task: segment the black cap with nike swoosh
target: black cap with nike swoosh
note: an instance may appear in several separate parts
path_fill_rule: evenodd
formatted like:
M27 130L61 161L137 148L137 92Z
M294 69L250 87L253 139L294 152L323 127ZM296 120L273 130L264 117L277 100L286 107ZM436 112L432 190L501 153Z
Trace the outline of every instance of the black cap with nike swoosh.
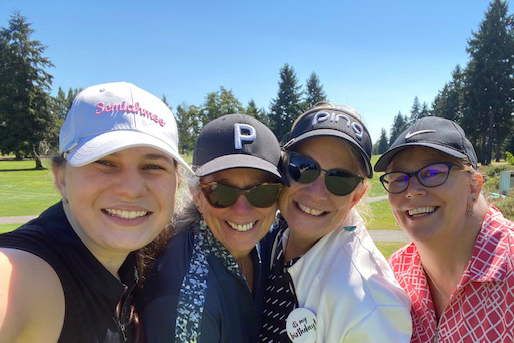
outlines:
M473 146L470 141L466 138L464 130L456 123L441 117L429 116L418 120L402 133L398 137L384 154L379 159L373 169L377 172L384 172L394 156L401 151L407 148L419 146L428 147L442 152L460 159L467 158L475 170L477 167L477 157Z

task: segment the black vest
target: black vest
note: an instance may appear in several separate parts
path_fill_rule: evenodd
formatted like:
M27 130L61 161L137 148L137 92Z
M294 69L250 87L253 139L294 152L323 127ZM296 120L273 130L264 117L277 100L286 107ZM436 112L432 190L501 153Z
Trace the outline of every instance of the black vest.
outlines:
M119 271L122 282L118 280L97 260L85 246L70 226L63 209L62 203L58 203L45 211L37 218L22 226L14 231L0 235L0 247L19 249L33 254L45 260L57 273L63 288L65 299L65 315L63 327L58 342L88 343L113 342L130 342L129 318L130 294L137 281L137 274L134 267L133 256L129 256ZM121 320L116 317L116 306L121 302L122 309Z

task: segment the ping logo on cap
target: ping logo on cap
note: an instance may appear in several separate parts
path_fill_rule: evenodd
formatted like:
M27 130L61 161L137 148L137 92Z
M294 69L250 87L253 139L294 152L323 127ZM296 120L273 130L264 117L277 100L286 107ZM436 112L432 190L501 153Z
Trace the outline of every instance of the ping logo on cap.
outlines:
M256 138L256 133L255 128L248 124L244 124L236 123L234 125L234 138L235 148L238 149L242 149L243 143L244 142L248 143L252 143ZM244 130L245 132L242 131Z
M329 113L325 111L320 111L315 114L312 121L312 125L314 125L328 121L335 123L339 123L339 119L345 119L347 127L352 129L358 139L361 140L363 135L364 128L360 123L356 122L352 122L349 116L345 114L341 113Z

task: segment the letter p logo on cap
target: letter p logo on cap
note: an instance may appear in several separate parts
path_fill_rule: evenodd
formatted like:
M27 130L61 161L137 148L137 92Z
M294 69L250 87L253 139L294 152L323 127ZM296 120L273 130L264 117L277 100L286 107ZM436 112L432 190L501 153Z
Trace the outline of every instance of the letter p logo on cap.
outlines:
M242 149L243 143L243 141L247 143L250 143L256 140L256 133L255 128L248 124L244 124L236 123L234 125L234 138L235 148L238 149ZM244 130L245 132L242 131Z

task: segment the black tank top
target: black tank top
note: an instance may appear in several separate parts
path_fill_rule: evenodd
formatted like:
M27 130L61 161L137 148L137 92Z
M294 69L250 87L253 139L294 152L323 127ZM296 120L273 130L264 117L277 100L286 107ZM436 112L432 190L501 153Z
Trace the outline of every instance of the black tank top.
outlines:
M58 342L88 343L97 342L132 342L129 327L129 317L130 295L137 281L137 274L134 266L132 253L127 259L120 269L119 274L122 282L116 279L88 250L73 230L66 217L62 203L58 203L45 211L37 218L11 232L0 235L0 247L17 249L29 252L45 260L57 273L63 288L65 299L65 315L63 327ZM117 317L116 308L119 302L122 307L122 313L119 321Z

